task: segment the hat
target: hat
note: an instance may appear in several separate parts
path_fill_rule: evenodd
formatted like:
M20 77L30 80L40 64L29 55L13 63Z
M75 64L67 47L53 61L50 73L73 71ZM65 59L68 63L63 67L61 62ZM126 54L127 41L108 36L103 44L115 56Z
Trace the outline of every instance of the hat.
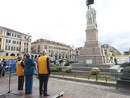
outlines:
M45 55L47 53L46 50L43 50L41 53L41 55Z
M19 55L17 59L22 59L21 55L20 57Z
M30 57L30 54L27 54L24 56L29 57Z

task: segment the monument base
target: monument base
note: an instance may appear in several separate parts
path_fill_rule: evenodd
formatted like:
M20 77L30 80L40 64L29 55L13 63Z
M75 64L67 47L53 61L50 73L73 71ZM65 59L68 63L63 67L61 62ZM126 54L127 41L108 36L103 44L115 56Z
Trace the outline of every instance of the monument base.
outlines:
M80 52L80 56L79 63L93 64L104 64L106 61L105 56L102 55L102 52L100 47L93 47L89 48L83 48Z
M79 64L80 63L93 64L104 64L105 62L105 60L103 56L100 56L97 55L93 56L80 56Z

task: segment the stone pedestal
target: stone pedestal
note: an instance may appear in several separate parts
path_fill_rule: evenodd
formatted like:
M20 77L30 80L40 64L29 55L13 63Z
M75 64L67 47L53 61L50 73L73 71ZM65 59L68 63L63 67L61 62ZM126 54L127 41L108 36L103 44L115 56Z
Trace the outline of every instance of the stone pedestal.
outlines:
M88 61L88 64L103 64L105 63L105 58L101 53L101 48L97 47L93 47L89 48L86 48L81 50L80 53L80 58L79 62L82 63L87 63ZM91 63L89 63L89 62L90 62Z
M99 41L98 40L98 31L95 25L89 25L88 27L87 25L86 32L86 41L84 46L81 50L80 53L80 57L79 62L81 63L96 64L101 64L105 63L105 59L106 60L102 49Z

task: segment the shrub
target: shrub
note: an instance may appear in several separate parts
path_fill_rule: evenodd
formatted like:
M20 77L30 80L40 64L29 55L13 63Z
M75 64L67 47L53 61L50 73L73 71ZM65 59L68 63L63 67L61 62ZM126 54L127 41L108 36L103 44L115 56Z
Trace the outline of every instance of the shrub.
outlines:
M58 72L62 71L62 68L61 67L56 65L52 65L51 67L51 71L54 72Z
M75 61L69 61L63 66L68 66L73 63L78 63Z
M121 67L126 67L130 66L130 63L128 62L121 64Z
M72 67L71 66L67 66L63 68L63 71L67 72L65 73L70 73L72 69Z

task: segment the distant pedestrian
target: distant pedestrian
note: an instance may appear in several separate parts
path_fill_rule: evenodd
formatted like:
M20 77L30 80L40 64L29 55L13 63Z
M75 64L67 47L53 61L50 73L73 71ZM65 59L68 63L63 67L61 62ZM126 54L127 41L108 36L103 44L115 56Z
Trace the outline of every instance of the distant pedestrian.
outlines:
M33 78L35 66L35 61L34 63L33 59L31 59L29 54L26 54L26 57L24 61L24 69L25 83L25 94L31 94L32 92L33 82Z
M117 65L118 63L116 57L114 59L115 64Z
M3 65L3 63L0 58L0 79L2 75Z
M18 57L18 60L16 64L16 73L18 77L18 90L23 90L24 80L24 65L22 61L22 57Z
M41 55L38 59L38 67L39 81L39 92L40 96L44 95L45 96L49 96L47 93L47 88L49 76L51 72L50 71L50 61L49 57L46 56L46 52L44 49Z
M112 50L110 50L109 55L109 59L110 57L109 62L109 63L113 63L113 59L114 55Z
M2 61L3 63L3 67L2 74L3 78L5 75L6 65L7 67L6 63L6 59L4 57Z

